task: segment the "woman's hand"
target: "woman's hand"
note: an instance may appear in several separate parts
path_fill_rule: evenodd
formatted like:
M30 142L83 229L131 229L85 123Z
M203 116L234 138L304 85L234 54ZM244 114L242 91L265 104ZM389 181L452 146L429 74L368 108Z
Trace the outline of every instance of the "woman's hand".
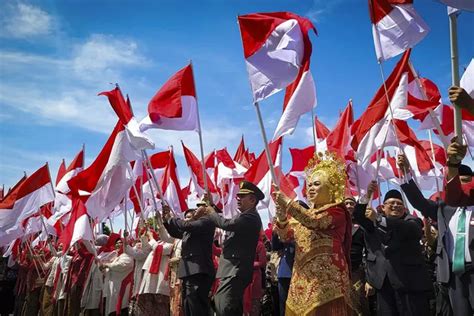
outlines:
M278 221L285 221L287 218L287 211L286 213L287 206L289 202L289 198L283 193L280 191L278 187L274 184L273 185L273 191L272 196L275 202L276 206L276 214Z

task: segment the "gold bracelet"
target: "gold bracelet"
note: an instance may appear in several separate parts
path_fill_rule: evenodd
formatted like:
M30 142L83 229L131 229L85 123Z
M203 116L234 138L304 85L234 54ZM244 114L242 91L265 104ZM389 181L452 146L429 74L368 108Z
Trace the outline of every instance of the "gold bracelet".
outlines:
M288 218L287 218L283 221L281 221L281 220L277 218L276 225L277 223L278 228L284 228L289 222Z

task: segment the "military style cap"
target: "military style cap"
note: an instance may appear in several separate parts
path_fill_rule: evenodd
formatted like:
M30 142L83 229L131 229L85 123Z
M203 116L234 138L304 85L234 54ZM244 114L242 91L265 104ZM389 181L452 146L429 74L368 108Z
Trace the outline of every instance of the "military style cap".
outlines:
M265 197L264 193L254 184L248 181L245 181L245 180L240 183L239 188L240 188L238 193L236 194L239 195L249 194L253 194L256 196L257 200L263 200Z

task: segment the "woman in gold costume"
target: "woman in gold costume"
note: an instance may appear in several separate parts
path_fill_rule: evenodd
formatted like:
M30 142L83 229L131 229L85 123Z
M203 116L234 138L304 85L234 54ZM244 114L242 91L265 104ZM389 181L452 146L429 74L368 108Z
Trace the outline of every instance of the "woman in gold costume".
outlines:
M274 229L283 241L294 238L296 245L296 251L292 277L286 307L286 316L331 315L338 316L353 315L350 291L351 285L349 272L350 262L351 228L352 230L351 218L343 203L346 179L344 163L330 153L316 155L309 163L305 170L307 187L306 188L310 209L303 208L297 201L291 200L283 193L276 188L273 197L277 205L277 221Z

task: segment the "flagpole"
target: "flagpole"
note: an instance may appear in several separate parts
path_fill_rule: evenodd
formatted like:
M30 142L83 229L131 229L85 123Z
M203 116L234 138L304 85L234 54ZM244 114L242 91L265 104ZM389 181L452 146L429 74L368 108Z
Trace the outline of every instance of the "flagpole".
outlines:
M440 187L437 176L437 170L435 162L436 162L435 157L434 148L432 140L432 135L431 130L428 130L428 133L429 139L432 155L432 161L434 168L435 178L437 193L438 193L438 197L440 197Z
M208 196L209 201L211 198L208 186L207 178L207 174L205 164L204 153L202 136L201 121L200 122L199 106L197 109L198 130L199 139L201 156L201 161L203 172L204 183L205 191ZM192 72L193 78L193 82L195 83L196 82L194 78L194 69ZM191 69L193 69L192 59L190 62ZM197 91L195 91L196 93L196 102L197 100Z
M314 152L317 153L317 147L316 132L315 122L316 123L314 112L314 108L312 106L311 110L312 122L312 130L314 146Z
M157 191L161 198L162 204L163 205L169 205L165 199L162 191L160 186L159 185L155 175L153 169L151 162L147 153L145 150L142 150L142 154L145 162L148 168L146 168L151 174L151 179L156 188ZM152 185L150 185L150 188L152 192L153 201L156 212L158 209L158 207L155 194L154 194ZM175 211L171 208L170 208L172 213L176 215Z
M451 59L452 81L452 86L460 86L459 69L458 49L457 32L457 16L455 13L449 15L450 43ZM455 109L454 118L455 133L457 137L457 141L459 144L463 144L462 133L462 115L461 108L453 103Z
M277 179L274 168L273 163L271 156L265 131L261 113L260 111L259 104L258 102L254 102L254 107L255 105L256 112L258 119L259 125L261 130L261 134L263 139L265 152L267 159L267 160L271 174L272 179L278 188L279 186L279 179Z

